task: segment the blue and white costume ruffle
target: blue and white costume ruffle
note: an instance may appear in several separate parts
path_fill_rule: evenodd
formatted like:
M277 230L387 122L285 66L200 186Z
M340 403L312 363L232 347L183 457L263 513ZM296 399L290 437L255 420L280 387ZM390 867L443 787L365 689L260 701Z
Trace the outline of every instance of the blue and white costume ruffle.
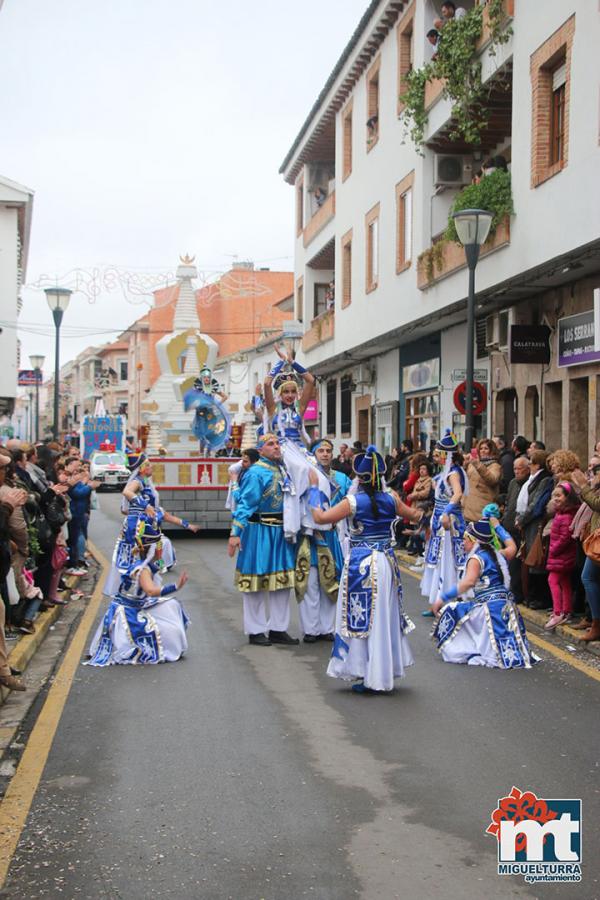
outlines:
M98 627L91 644L89 665L102 667L117 664L137 665L176 661L182 657L188 647L186 633L189 621L180 603L172 594L166 597L151 597L144 593L139 584L141 573L145 568L149 568L157 585L161 583L157 568L151 561L145 560L132 566L128 574L122 576L120 585Z
M434 639L445 662L500 668L530 668L538 659L530 650L523 621L509 589L507 574L498 562L494 551L477 545L467 559L477 558L480 568L480 577L474 589L474 599L461 599L447 603L441 610L439 619L434 632Z
M397 515L394 497L385 491L375 494L379 516L374 518L370 497L360 490L356 495L346 495L354 515L350 531L350 552L345 562L340 585L336 614L335 639L327 674L345 680L364 680L365 687L378 691L389 691L393 689L395 678L404 676L406 668L414 663L406 635L415 627L404 614L400 573L394 550L392 531Z
M467 480L464 470L457 466L451 466L434 478L435 486L435 494L434 509L431 521L431 533L425 551L425 568L421 583L421 593L433 604L443 592L457 585L460 570L465 565L465 553L462 542L465 526L462 509L456 507L449 515L451 526L447 531L442 525L441 519L445 509L449 503L453 493L449 480L450 473L458 474L464 494L467 489Z

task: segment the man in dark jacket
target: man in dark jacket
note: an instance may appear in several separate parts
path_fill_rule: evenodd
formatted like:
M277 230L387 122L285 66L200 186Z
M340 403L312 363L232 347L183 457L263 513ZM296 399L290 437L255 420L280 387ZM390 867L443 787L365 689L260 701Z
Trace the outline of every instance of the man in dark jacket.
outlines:
M551 607L551 603L546 572L543 566L535 566L524 563L544 523L545 511L554 486L554 482L551 474L545 466L549 455L546 451L534 450L530 457L530 476L523 486L517 500L516 525L522 531L525 544L525 556L522 568L525 601L531 609L547 609Z
M502 524L519 547L521 541L521 533L516 524L517 502L521 489L530 476L530 467L529 460L525 457L520 457L513 462L514 476L508 485L506 496L504 514L502 520ZM524 602L522 583L521 561L518 556L509 562L509 568L511 579L511 589L518 603Z

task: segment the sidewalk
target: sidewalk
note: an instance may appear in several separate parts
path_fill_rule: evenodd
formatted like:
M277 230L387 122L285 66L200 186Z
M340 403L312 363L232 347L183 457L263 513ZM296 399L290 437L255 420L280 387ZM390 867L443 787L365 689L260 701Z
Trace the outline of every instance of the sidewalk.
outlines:
M8 661L10 667L24 673L38 649L45 639L50 630L61 616L66 607L58 605L38 615L35 621L36 630L34 634L21 636L13 646L9 654ZM64 577L68 589L62 595L64 599L69 599L81 577L72 575ZM0 707L4 704L12 693L9 689L0 685Z
M568 625L557 626L554 631L549 633L561 638L565 642L574 646L581 651L586 651L600 659L600 642L584 642L579 640L581 632ZM519 604L519 610L524 620L536 625L544 632L544 625L548 618L548 612L532 610L523 605ZM396 549L396 555L400 563L404 566L409 567L415 563L416 557L401 549ZM415 577L420 578L419 572L414 572Z

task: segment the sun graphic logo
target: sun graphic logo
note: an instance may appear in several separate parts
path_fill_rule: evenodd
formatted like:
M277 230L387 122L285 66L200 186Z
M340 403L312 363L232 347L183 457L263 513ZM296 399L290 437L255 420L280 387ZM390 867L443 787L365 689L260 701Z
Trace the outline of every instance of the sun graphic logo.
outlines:
M526 882L581 882L582 842L581 799L540 799L531 791L524 792L513 786L509 795L499 799L486 832L495 836L498 842L498 874L512 874L523 875Z

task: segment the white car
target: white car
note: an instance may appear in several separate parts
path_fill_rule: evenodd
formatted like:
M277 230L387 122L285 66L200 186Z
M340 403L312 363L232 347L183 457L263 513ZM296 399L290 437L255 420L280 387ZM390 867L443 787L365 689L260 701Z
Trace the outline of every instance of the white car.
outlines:
M126 464L126 459L125 454L118 452L95 451L90 458L90 474L92 479L100 482L101 486L108 488L122 489L130 477L130 472Z

